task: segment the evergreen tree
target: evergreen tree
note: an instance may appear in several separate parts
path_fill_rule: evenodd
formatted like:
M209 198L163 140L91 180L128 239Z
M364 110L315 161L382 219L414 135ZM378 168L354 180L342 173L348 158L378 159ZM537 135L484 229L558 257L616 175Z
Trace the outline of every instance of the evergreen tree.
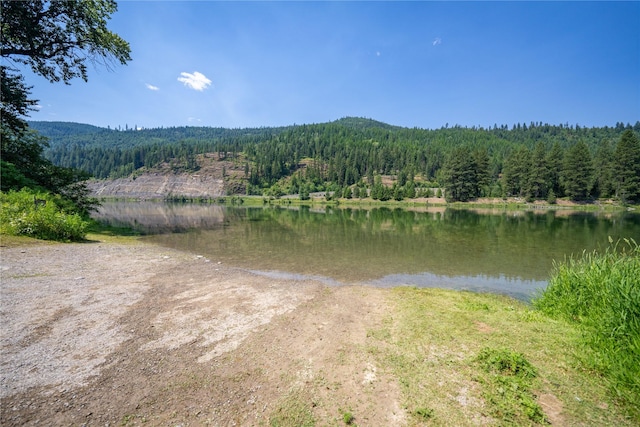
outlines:
M535 199L542 199L546 198L549 185L549 172L546 160L546 149L543 143L539 142L536 146L531 157L531 163L526 194Z
M310 195L308 187L305 183L300 186L299 195L300 200L308 200L310 199Z
M473 152L474 158L476 171L476 175L478 190L478 196L483 195L488 197L490 192L489 187L491 178L489 168L490 158L487 149L478 149Z
M394 183L391 190L394 200L399 201L403 200L404 198L404 191L402 186L398 185L398 183Z
M549 190L553 190L555 197L564 195L560 177L564 161L564 151L558 142L555 142L546 157L546 163L548 170L548 180L547 182Z
M404 197L412 199L416 197L416 195L415 184L413 180L409 180L404 187Z
M503 175L504 188L507 195L518 196L524 196L527 190L531 161L531 154L529 150L526 146L519 146L518 148L511 152L504 162Z
M565 194L573 200L584 200L589 196L593 181L593 171L591 154L585 142L581 140L568 149L564 160L562 174L562 182L565 190Z
M617 172L617 178L616 193L622 202L632 201L635 202L640 202L640 141L637 135L631 129L627 129L623 133L616 147L615 154L615 161Z
M478 183L476 165L474 158L468 146L462 146L454 149L447 159L443 167L443 175L446 198L449 201L467 201L478 196Z
M614 196L616 191L614 176L616 176L614 158L614 152L608 140L604 140L599 146L594 157L593 162L595 177L594 193L597 197L608 198Z

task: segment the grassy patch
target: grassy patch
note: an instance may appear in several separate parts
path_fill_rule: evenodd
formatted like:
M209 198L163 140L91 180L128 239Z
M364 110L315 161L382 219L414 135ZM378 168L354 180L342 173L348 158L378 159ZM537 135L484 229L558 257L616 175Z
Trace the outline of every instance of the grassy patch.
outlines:
M537 370L522 354L508 349L502 349L484 348L476 359L486 374L481 380L484 389L483 396L490 405L491 414L494 418L514 424L521 425L529 421L542 424L545 420L542 409L536 401L536 397L532 391L533 381L537 376Z
M269 418L269 425L272 427L311 427L316 425L311 403L304 399L303 394L292 392L281 400Z
M59 244L56 242L39 240L31 237L23 236L17 236L2 234L0 234L0 247L12 248L13 247L21 247L33 245L52 244Z
M581 370L576 361L580 337L579 329L566 322L550 318L522 303L503 296L434 289L396 288L391 293L394 308L392 318L368 333L368 353L377 359L378 367L394 376L401 388L404 408L409 418L409 425L468 425L488 423L500 425L545 425L548 418L539 396L546 396L560 405L553 422L560 425L600 425L607 424L634 425L617 408L603 386L601 379Z
M628 410L631 417L640 423L640 247L632 240L625 240L610 247L603 253L584 253L578 258L571 258L563 263L557 264L548 287L534 302L535 306L548 315L565 320L579 327L582 333L581 343L586 348L581 353L580 359L586 369L595 371L608 379L612 393Z
M142 235L139 232L129 227L118 227L105 224L95 220L91 220L87 228L87 240L99 240L123 237L138 237Z

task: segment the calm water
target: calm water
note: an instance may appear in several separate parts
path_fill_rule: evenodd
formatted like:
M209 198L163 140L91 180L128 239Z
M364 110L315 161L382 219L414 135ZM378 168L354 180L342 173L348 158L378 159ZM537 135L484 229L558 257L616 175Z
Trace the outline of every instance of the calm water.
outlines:
M365 283L381 286L407 285L464 289L505 293L526 300L535 289L544 287L554 260L562 260L569 255L606 247L610 235L613 239L631 237L640 242L640 215L631 213L599 214L561 211L511 212L495 210L488 214L465 210L440 209L417 211L380 208L369 210L328 208L308 209L222 207L207 205L130 202L105 204L98 217L113 224L131 225L148 234L147 239L157 244L193 252L211 259L274 277L314 277L330 284Z

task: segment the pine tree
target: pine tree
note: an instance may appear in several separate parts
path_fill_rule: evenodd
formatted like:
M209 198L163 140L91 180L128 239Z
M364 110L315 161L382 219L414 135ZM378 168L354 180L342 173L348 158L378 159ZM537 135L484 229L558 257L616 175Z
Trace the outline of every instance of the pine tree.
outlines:
M489 164L490 160L489 155L487 149L478 149L473 152L474 158L476 171L476 175L478 190L478 196L483 195L488 196L490 192L489 190L490 178Z
M549 190L553 190L555 196L560 197L564 194L560 177L562 171L564 159L564 151L558 142L556 142L546 156L546 162L548 170L548 176L547 181Z
M503 170L503 177L504 187L507 195L520 196L524 196L527 190L529 174L531 162L531 154L529 150L526 146L519 146L518 148L511 152L505 160Z
M531 159L530 171L529 173L526 193L531 197L535 199L543 199L546 197L549 185L549 173L546 160L546 149L543 143L539 142L536 146L532 154Z
M567 196L574 200L584 200L589 196L593 180L593 171L591 155L587 146L581 139L567 151L564 161L562 175L562 182Z
M614 177L616 173L614 169L615 165L614 160L614 152L608 140L603 140L599 146L594 157L593 163L595 174L595 181L594 192L598 197L607 198L613 196L615 193L616 188Z
M640 141L637 136L631 129L627 129L623 133L616 147L615 154L615 161L617 172L616 176L617 178L616 192L621 201L625 203L628 201L636 202L640 201Z
M446 199L449 201L467 201L478 196L478 185L476 163L471 151L467 146L454 148L443 166L443 176L445 188Z

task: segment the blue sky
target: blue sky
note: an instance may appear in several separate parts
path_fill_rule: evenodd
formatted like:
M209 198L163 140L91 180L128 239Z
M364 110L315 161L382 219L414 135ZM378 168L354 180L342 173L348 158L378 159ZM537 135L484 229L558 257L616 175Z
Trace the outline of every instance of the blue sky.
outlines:
M437 128L445 125L480 126L537 122L579 124L583 126L615 125L618 121L634 123L640 119L640 2L213 2L121 1L108 26L131 44L133 60L126 66L116 66L111 70L89 66L89 83L74 79L71 85L51 84L25 70L26 84L33 85L32 96L39 100L40 110L30 115L33 120L71 121L114 127L204 126L253 127L327 122L346 116L362 116L406 127Z

